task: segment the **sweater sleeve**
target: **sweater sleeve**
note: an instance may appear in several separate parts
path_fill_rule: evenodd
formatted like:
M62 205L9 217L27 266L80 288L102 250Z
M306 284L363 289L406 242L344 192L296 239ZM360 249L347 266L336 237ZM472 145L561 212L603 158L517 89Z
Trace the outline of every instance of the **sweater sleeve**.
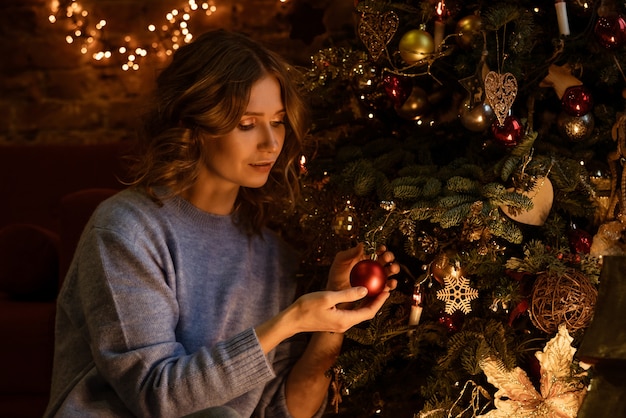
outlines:
M109 230L95 228L86 235L81 253L90 255L77 259L78 278L67 292L76 292L75 299L81 301L84 323L95 364L99 373L132 412L138 416L181 416L196 410L223 404L271 380L276 376L261 348L253 329L249 328L211 347L203 347L194 352L187 352L177 341L176 329L179 313L175 292L175 283L167 281L175 275L169 270L176 267L167 264L168 257L166 246L153 245L160 240L147 236L129 238Z
M266 386L264 393L256 409L254 416L261 418L291 418L287 405L285 391L285 384L287 376L293 365L305 349L308 342L308 336L305 334L298 334L277 346L273 367L277 375L275 379ZM312 418L319 418L324 414L327 403L327 399L325 399L318 411Z

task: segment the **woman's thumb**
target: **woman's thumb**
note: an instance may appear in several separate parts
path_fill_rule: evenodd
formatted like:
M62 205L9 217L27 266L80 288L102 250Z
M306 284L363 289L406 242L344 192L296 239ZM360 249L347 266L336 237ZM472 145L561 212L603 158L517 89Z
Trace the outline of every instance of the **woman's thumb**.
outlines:
M361 299L367 295L368 291L367 287L361 286L352 287L339 291L343 294L341 295L342 301L340 302L353 302Z

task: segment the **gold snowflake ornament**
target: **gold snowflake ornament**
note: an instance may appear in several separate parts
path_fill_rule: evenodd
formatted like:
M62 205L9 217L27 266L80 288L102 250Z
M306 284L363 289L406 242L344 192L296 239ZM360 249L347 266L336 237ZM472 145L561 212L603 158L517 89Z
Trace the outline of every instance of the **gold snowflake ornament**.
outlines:
M482 360L480 364L489 382L499 389L495 394L494 404L496 408L478 417L497 418L575 418L586 393L586 387L582 382L582 376L573 376L571 370L571 365L576 349L571 346L573 339L569 334L565 325L561 325L556 336L547 343L543 351L535 354L541 366L540 389L539 393L535 388L525 372L518 367L508 371L501 360L490 357Z
M460 275L459 274L457 269L453 269L452 273L446 277L444 277L444 288L436 292L437 299L444 301L446 305L445 310L446 314L451 314L458 310L459 310L466 314L471 313L471 307L470 302L478 297L478 291L475 289L470 287L468 279Z

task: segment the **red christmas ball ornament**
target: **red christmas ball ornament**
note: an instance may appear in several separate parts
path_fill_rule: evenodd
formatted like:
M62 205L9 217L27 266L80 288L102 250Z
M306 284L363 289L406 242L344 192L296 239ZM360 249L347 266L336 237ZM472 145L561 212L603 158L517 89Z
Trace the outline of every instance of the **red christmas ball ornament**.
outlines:
M350 273L350 282L353 287L362 286L366 287L368 290L367 296L376 296L384 290L387 278L383 268L377 261L370 259L358 261L352 269Z
M569 231L568 235L570 247L571 251L575 254L589 254L593 240L593 236L589 233L581 229L575 228Z
M611 15L609 16L602 16L598 18L594 28L594 33L597 41L605 48L609 50L613 50L622 46L626 40L626 22L620 15Z
M500 144L509 147L513 147L519 144L522 137L524 128L520 120L514 116L508 115L501 126L497 120L492 124L491 129L494 139Z
M448 332L452 333L456 333L460 329L463 324L464 320L463 314L458 310L451 314L442 312L438 320L439 324L445 327Z
M383 85L386 93L393 103L394 107L400 107L407 99L411 93L412 89L412 82L409 78L390 73L385 73L383 76Z
M571 86L566 89L561 100L562 108L563 110L570 115L578 117L582 116L590 112L593 105L593 99L590 91L584 85L580 85L576 86Z

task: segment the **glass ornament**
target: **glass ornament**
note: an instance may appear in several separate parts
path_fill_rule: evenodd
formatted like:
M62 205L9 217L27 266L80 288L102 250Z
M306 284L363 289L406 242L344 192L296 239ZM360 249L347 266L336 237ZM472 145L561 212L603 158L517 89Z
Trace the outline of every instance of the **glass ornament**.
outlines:
M620 15L612 15L610 16L603 16L599 17L594 27L594 34L597 41L605 48L609 50L614 50L620 48L626 40L626 22Z
M573 142L581 142L589 138L593 132L595 122L592 112L581 116L577 116L569 115L564 111L559 114L557 118L557 128L561 135Z
M400 39L398 48L399 48L400 55L405 62L410 65L418 62L426 58L426 57L434 52L435 48L434 40L430 33L423 29L413 29L406 32Z
M566 89L561 100L562 109L570 115L577 116L577 117L582 116L590 112L593 105L593 99L590 90L583 85L576 86L571 86Z
M400 107L407 99L411 93L412 89L412 82L410 78L387 72L383 76L383 85L386 93L393 103L394 107Z
M523 134L524 128L520 120L514 116L510 115L505 118L503 125L501 125L496 121L492 124L491 129L493 137L498 144L508 147L513 147L519 144Z

